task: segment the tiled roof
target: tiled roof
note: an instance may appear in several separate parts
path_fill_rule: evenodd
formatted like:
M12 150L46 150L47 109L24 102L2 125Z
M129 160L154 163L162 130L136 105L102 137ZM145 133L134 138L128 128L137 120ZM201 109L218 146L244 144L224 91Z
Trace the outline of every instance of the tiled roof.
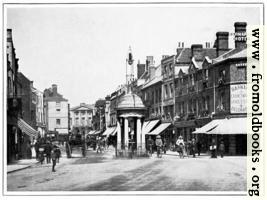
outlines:
M176 62L181 63L190 63L191 61L191 48L185 48L179 53L181 54L177 55ZM202 56L201 60L203 61L205 57L206 56L207 56L212 59L217 57L216 49L214 48L203 48L201 54L201 58Z
M162 81L163 77L161 76L157 76L155 77L151 80L144 84L142 88L143 89L147 88L161 81Z
M45 101L69 101L61 96L53 96L51 97L45 97Z
M247 56L247 49L239 50L241 49L233 49L223 54L215 59L213 59L213 63L217 63L222 62L229 59L240 58L246 58Z
M191 48L184 48L178 56L177 55L176 62L183 63L190 63L191 61Z

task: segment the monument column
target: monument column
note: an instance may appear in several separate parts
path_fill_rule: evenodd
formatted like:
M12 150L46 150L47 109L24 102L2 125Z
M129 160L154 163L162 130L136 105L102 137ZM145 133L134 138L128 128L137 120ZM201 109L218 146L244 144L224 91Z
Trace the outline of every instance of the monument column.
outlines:
M117 150L121 150L121 127L119 121L117 121Z
M125 150L128 149L129 135L129 126L128 119L126 118L124 118L124 138Z
M141 134L141 140L142 152L145 152L146 150L145 136L145 134L143 131Z
M141 135L141 119L139 118L137 118L137 152L140 152L142 148L142 147L141 140L142 142Z

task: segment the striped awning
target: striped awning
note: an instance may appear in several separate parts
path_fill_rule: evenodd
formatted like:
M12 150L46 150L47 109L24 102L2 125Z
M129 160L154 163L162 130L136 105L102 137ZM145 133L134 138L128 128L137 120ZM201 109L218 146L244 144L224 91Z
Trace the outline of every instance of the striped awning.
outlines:
M33 128L27 123L22 119L20 117L18 120L18 126L21 130L22 132L27 134L28 135L32 137L36 137L38 133L38 131L37 131Z
M116 127L110 127L109 129L108 127L102 135L107 137L115 131Z
M147 134L158 124L159 120L151 120L153 121L149 121L146 125L147 126L143 126L142 133L143 134Z
M235 118L217 119L213 120L204 126L197 130L193 132L193 134L197 134L201 133L208 134L226 135L237 134L247 134L247 126L246 128L247 118L245 117L237 117Z
M161 124L151 132L150 132L146 135L159 135L161 133L171 125L171 123L164 123L162 124Z

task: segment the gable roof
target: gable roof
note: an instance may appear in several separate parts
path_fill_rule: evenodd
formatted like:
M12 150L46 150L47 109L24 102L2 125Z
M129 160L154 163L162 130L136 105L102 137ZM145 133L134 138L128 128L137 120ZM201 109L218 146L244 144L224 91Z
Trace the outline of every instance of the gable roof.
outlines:
M73 107L69 110L73 111L78 110L93 110L94 109L94 105L85 104L81 104L78 106Z
M179 63L191 63L192 56L191 52L191 48L183 48L180 52L176 57L176 62ZM212 59L215 58L216 58L217 55L216 48L203 48L201 51L201 58L202 62L205 58L207 56Z

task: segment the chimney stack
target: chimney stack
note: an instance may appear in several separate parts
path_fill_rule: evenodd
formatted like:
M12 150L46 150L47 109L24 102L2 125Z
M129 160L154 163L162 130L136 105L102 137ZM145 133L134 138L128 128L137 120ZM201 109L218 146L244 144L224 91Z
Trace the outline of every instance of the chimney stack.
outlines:
M10 40L8 39L12 40L12 29L7 29L7 39Z
M140 64L140 61L137 65L137 79L139 79L144 73L146 69L146 65L144 64Z
M30 87L33 88L33 81L30 81Z
M206 43L206 48L210 48L210 42L206 42L205 45Z
M191 57L193 57L197 60L201 60L202 59L202 55L203 45L201 44L195 44L191 45Z
M234 23L235 31L235 48L238 49L242 49L246 48L246 29L247 23L245 22L236 22Z
M217 57L221 55L229 50L228 44L229 38L229 33L227 32L217 32L216 35L216 49Z
M53 84L52 87L53 96L56 96L57 94L57 85L55 84Z

